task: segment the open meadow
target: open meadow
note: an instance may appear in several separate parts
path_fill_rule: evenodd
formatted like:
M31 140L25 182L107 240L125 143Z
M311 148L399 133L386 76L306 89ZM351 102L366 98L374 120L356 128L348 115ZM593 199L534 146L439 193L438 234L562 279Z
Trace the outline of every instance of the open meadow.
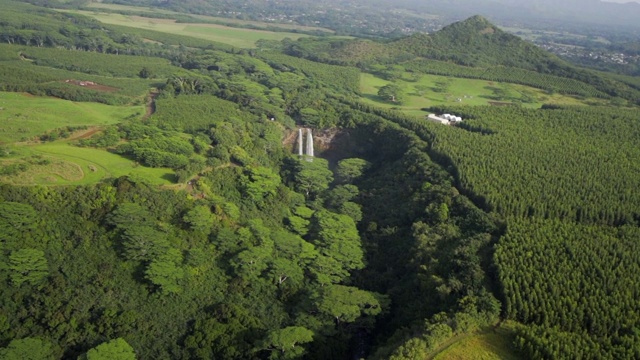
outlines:
M287 24L271 22L265 22L228 18L203 15L179 13L174 11L155 8L150 8L117 4L95 3L91 3L86 7L94 9L98 12L102 9L102 13L106 11L113 12L141 13L170 15L184 17L185 15L207 22L221 22L231 24L235 24L241 27L269 27L287 30L310 31L320 31L328 33L336 32L327 28L300 25L296 24Z
M0 182L18 185L78 185L95 183L107 178L115 178L128 175L134 178L140 178L150 184L159 185L173 184L174 175L172 170L164 168L151 168L138 165L132 160L117 154L111 153L103 149L87 148L73 146L69 141L57 141L51 143L20 145L11 148L13 155L5 159L0 159L0 164L4 167L23 164L24 170L14 174L0 175Z
M145 110L143 106L113 106L89 102L75 102L48 97L38 97L22 93L12 93L0 92L0 143L2 150L0 182L24 185L66 185L95 183L105 178L131 175L140 177L152 184L164 185L172 183L174 173L169 169L144 167L127 158L101 149L76 147L72 145L74 138L88 137L105 126L118 123L126 118L141 117ZM72 134L69 140L40 143L32 140L55 129L68 127L87 127ZM21 169L12 173L11 168Z
M450 344L436 354L428 358L435 360L517 360L523 358L513 349L514 331L511 325L504 325L494 329L488 329L480 333L462 337L457 341Z
M103 126L117 123L128 117L144 114L144 106L113 106L89 102L75 102L48 97L38 97L23 93L16 93L0 92L0 144L21 141L30 140L51 130L70 126L74 127L81 126Z
M558 94L549 94L541 90L521 85L472 79L457 78L435 75L421 74L415 78L410 78L408 74L393 82L400 87L403 99L401 104L384 101L378 95L378 90L391 82L369 73L361 73L361 94L365 102L374 105L388 108L397 107L409 114L416 115L424 115L423 108L439 105L499 105L516 104L526 107L536 108L546 103L551 104L580 105L586 101L569 96Z
M179 23L174 20L168 19L160 19L137 16L132 16L113 13L106 13L94 11L72 11L78 13L92 17L106 24L118 25L149 30L193 37L226 44L241 48L252 48L256 46L256 41L261 39L268 40L280 40L287 38L294 40L308 35L289 32L278 32L232 27L215 24L191 23Z

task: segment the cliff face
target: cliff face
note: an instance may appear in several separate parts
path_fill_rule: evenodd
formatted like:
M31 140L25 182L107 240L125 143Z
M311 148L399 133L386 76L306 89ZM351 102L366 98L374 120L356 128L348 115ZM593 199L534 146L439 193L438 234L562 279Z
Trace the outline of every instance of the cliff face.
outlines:
M331 165L344 158L360 156L367 153L374 145L369 142L367 138L363 138L363 136L346 129L330 128L332 129L312 129L315 156L327 159ZM298 130L302 129L304 136L304 140L306 141L306 128L298 127L297 129L287 131L283 140L283 144L285 148L290 150L292 154L298 154ZM303 148L306 147L304 141Z

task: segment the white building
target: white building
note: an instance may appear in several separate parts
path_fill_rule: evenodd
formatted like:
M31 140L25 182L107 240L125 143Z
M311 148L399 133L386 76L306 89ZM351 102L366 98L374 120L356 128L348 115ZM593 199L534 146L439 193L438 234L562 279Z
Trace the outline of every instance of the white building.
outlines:
M444 114L439 116L435 114L430 114L427 116L427 120L428 120L441 123L445 125L450 125L462 121L462 118L454 115L448 114Z

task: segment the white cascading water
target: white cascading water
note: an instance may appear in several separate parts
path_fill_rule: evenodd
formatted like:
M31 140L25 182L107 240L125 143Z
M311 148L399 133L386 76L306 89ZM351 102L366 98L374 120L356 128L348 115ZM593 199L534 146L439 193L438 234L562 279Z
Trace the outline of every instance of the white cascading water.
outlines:
M301 157L303 154L303 136L302 129L299 129L298 140L298 152Z
M306 155L313 157L314 155L314 148L312 134L311 129L307 129L307 148Z

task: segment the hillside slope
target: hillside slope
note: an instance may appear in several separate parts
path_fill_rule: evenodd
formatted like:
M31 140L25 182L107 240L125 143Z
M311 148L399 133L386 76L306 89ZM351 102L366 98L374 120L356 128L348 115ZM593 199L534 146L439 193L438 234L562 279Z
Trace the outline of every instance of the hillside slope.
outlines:
M366 71L388 78L390 73L406 70L412 72L522 84L553 92L584 96L593 96L607 98L622 98L634 103L640 99L640 92L626 84L607 75L575 66L536 46L502 30L481 16L477 15L450 25L433 34L415 34L390 42L384 42L368 40L303 39L295 42L283 42L283 50L288 54L321 62L346 65L355 65ZM596 89L586 92L575 90L575 81L581 82L580 88ZM542 82L538 78L540 73L556 77ZM572 89L556 84L565 83L565 79L570 79Z
M454 62L465 66L484 66L501 65L541 71L547 70L551 66L563 66L563 61L530 43L524 41L518 37L505 32L481 16L476 15L463 21L454 23L433 34L415 34L396 41L390 44L397 52L405 51L420 57Z

